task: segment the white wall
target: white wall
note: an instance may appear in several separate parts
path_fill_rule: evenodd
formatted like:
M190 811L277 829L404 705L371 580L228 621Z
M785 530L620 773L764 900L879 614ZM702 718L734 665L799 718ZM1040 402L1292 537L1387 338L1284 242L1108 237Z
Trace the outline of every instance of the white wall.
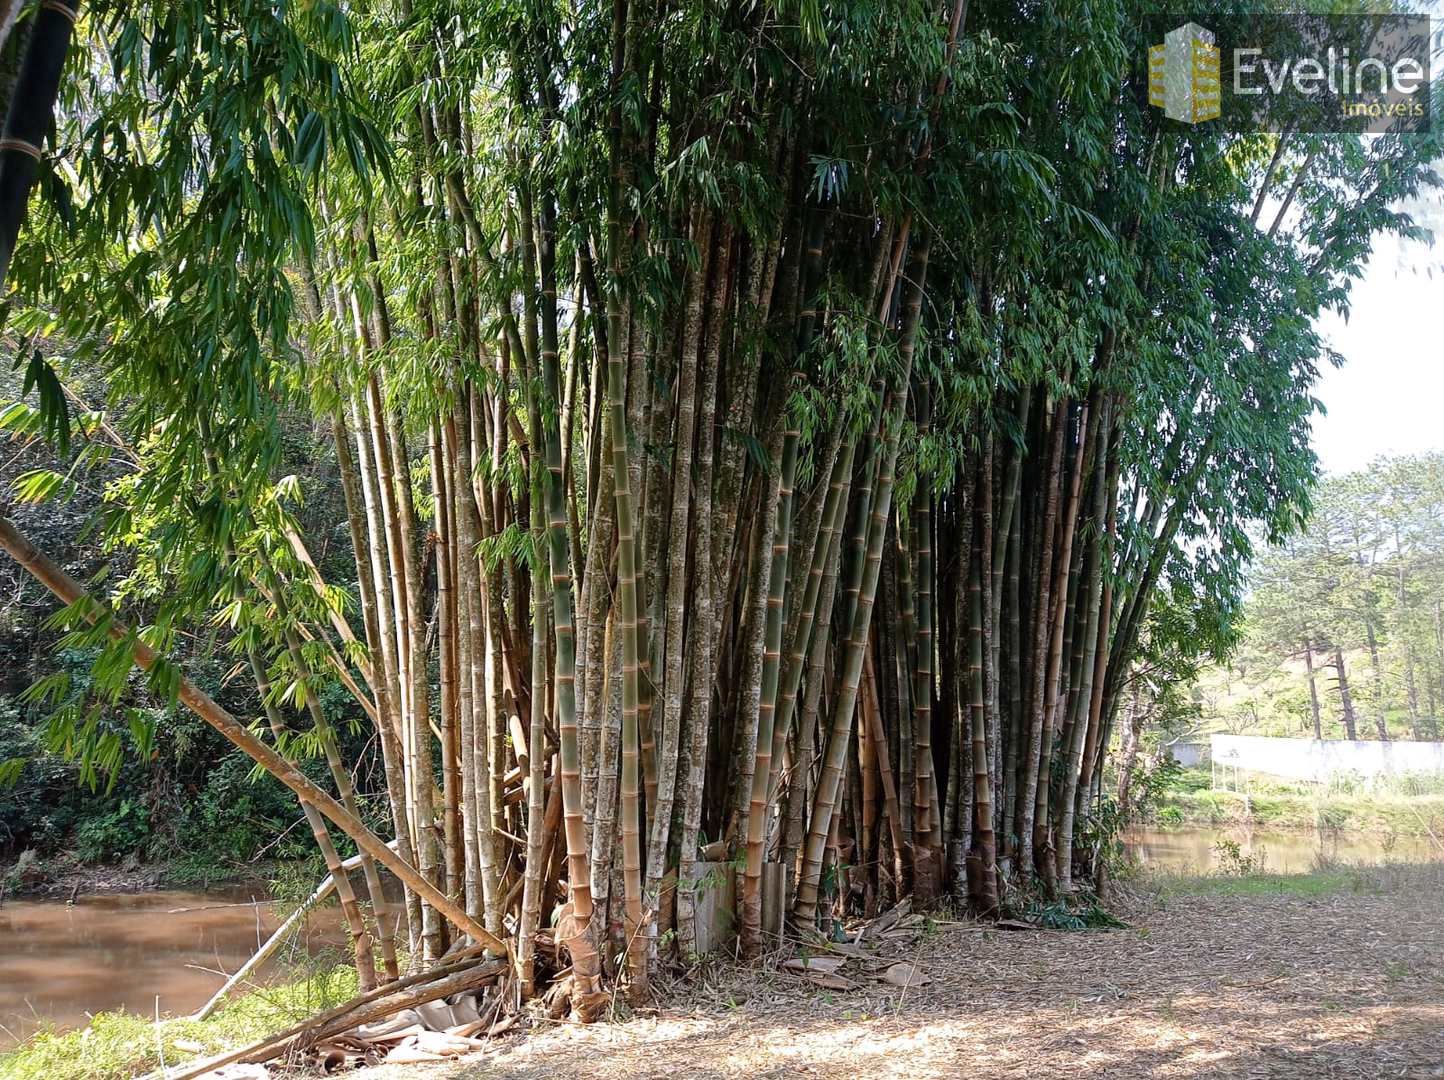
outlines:
M1211 738L1211 756L1215 766L1229 766L1294 779L1322 782L1339 775L1353 774L1367 778L1415 773L1444 774L1444 743L1403 741L1394 742L1296 739L1214 734Z

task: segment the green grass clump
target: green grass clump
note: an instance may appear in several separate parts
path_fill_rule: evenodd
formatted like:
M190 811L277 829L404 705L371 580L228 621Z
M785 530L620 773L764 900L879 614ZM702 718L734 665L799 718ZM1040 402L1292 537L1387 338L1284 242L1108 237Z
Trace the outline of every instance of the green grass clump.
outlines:
M1175 874L1153 874L1150 878L1163 897L1209 896L1314 898L1342 895L1380 895L1405 892L1434 894L1444 887L1444 861L1423 863L1383 863L1368 865L1344 865L1320 858L1314 869L1306 873L1276 874L1260 868L1212 875Z
M165 1064L170 1066L198 1056L207 1056L257 1040L355 996L358 984L354 967L340 964L319 967L292 981L274 986L257 988L233 998L214 1017L202 1022L180 1018L160 1020L126 1012L100 1013L82 1030L38 1032L13 1051L0 1054L0 1076L8 1080L125 1080ZM200 1044L202 1052L179 1049L177 1041Z
M1301 874L1272 874L1265 872L1225 876L1183 876L1158 879L1162 894L1168 896L1281 896L1310 897L1373 891L1365 886L1365 879L1346 871L1330 871Z

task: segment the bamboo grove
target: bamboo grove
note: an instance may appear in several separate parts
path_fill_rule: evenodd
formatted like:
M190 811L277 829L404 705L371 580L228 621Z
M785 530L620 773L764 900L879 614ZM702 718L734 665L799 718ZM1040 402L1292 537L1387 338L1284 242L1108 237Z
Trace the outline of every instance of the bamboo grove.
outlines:
M906 897L993 914L1032 898L1098 888L1111 813L1106 759L1135 666L1227 649L1252 537L1286 535L1308 507L1310 386L1329 354L1310 327L1318 311L1342 307L1376 232L1419 232L1393 205L1434 183L1430 137L1228 133L1173 124L1143 103L1144 12L1130 4L717 3L416 0L348 5L222 0L210 4L38 6L5 44L24 63L10 102L0 176L10 262L6 337L36 394L0 414L16 437L50 436L80 466L109 470L100 526L115 558L91 597L1 519L0 542L67 602L68 642L97 651L92 696L78 703L49 683L59 741L103 761L148 737L118 720L137 693L179 698L295 791L330 869L341 862L332 825L361 848L362 875L336 878L364 987L439 956L462 935L509 954L526 995L565 970L575 1012L591 1019L617 983L644 997L650 974L696 953L700 901L719 862L735 865L742 955ZM219 626L264 715L234 718L181 675L187 633ZM281 420L298 416L328 436L344 504L319 526L302 483L278 471ZM366 816L322 696L339 684L380 747L386 814ZM58 93L19 92L33 59L76 24ZM23 482L10 517L23 528L28 500L64 494L75 473L39 469ZM68 381L77 370L102 374L107 400L84 402ZM339 539L351 555L329 579L314 552ZM399 910L384 898L383 866L407 886ZM289 763L324 760L329 792Z

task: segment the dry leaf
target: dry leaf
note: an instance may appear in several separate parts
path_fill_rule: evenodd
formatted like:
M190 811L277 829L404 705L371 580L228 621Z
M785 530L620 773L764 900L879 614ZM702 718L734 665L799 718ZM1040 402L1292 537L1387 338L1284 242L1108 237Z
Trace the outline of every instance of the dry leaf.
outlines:
M797 972L806 972L811 971L827 973L833 973L845 962L846 958L841 956L813 956L804 958L796 958L785 961L783 967L787 970Z
M882 975L882 980L898 987L909 988L920 986L932 981L930 977L918 970L914 965L904 962L898 962L890 965Z
M858 984L838 975L821 971L806 971L803 977L814 984L825 989L844 991L858 989Z

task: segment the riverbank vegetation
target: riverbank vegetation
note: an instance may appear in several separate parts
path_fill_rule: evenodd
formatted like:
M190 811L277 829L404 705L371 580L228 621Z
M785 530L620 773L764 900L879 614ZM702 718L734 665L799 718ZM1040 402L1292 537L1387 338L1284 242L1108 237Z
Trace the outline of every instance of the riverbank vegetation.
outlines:
M1425 837L1434 839L1444 854L1444 785L1427 778L1404 778L1397 782L1376 785L1291 782L1257 775L1217 788L1208 769L1172 770L1149 804L1138 808L1137 820L1164 827L1185 826L1248 826L1312 831L1322 833L1368 833L1387 843L1390 837Z
M314 847L329 872L357 850L360 875L335 879L362 992L472 941L509 961L493 1001L563 994L583 1022L697 957L701 894L716 873L736 872L738 951L749 960L895 903L956 904L985 919L1036 902L1087 904L1120 825L1108 759L1143 685L1170 685L1234 645L1244 572L1257 540L1292 536L1310 508L1312 383L1333 357L1312 327L1321 311L1342 310L1376 234L1424 235L1399 202L1435 187L1436 136L1311 134L1283 115L1278 134L1175 125L1146 104L1148 37L1138 4L1063 4L1046 16L1005 6L457 2L158 5L48 0L4 44L21 62L0 157L0 274L8 268L6 341L24 378L0 425L29 457L0 524L14 604L56 637L62 658L22 692L1 779L24 786L57 761L112 800L109 821L54 825L69 844L150 829L181 847L197 836L255 854L250 829ZM382 872L405 888L393 907Z

